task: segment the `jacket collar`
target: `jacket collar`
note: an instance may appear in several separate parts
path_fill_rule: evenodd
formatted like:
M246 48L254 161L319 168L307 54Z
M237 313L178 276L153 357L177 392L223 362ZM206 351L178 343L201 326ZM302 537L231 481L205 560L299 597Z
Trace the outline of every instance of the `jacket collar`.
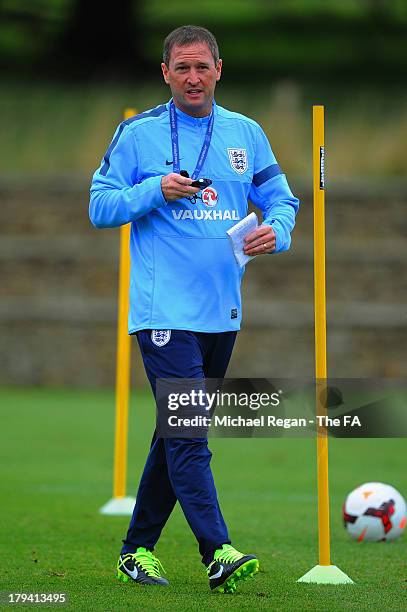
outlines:
M192 125L204 125L208 123L210 115L200 118L194 117L182 111L175 106L178 121ZM215 100L213 100L213 111L215 116L217 112L217 106ZM169 111L170 103L174 100L171 98L166 105L168 111Z

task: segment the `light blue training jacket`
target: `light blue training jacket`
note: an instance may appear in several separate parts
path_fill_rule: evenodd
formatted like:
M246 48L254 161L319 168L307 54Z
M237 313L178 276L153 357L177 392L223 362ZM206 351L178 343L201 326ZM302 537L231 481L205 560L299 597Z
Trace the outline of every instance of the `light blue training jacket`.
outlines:
M130 247L131 263L129 333L144 329L176 329L215 333L240 329L242 311L240 285L244 270L236 263L226 231L248 214L248 198L263 212L263 223L272 225L276 235L276 253L289 249L299 201L292 193L262 129L255 121L213 103L214 123L211 144L200 175L213 181L212 185L200 193L202 199L192 203L186 198L171 202L165 201L161 188L162 176L172 172L172 150L168 102L124 121L120 125L92 181L89 214L93 225L99 228L109 228L132 222ZM177 109L180 166L192 176L204 141L209 118L195 118Z

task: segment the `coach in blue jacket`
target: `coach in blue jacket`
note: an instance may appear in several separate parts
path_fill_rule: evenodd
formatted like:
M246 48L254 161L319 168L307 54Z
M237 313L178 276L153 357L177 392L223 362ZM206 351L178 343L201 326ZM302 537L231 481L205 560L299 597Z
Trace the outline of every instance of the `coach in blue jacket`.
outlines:
M222 64L214 35L202 27L184 26L170 33L164 43L162 70L165 82L170 86L172 97L169 102L126 120L119 126L98 170L94 174L91 190L90 219L97 228L115 227L131 222L131 265L129 334L136 334L147 374L155 394L157 378L224 378L241 320L240 284L243 272L235 260L226 231L247 215L248 198L262 211L264 223L247 238L245 253L251 255L276 253L289 248L298 205L278 164L262 129L254 120L216 105L213 92L221 76ZM154 435L138 491L137 500L117 568L119 579L144 584L168 585L168 581L161 576L161 565L153 550L177 500L198 542L202 560L207 568L210 588L223 592L234 592L238 582L258 571L259 564L256 556L242 554L232 546L218 502L210 466L210 454L206 439L160 438ZM202 177L209 177L213 183L204 189L191 186L192 181Z

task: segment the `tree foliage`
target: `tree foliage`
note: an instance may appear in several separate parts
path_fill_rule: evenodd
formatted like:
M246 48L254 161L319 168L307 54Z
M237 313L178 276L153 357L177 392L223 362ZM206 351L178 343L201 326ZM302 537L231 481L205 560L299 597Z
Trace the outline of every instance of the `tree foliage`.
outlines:
M407 69L407 3L403 0L332 0L325 2L318 0L221 0L208 0L192 4L184 0L118 0L110 6L90 0L0 0L0 60L3 69L7 69L13 74L41 74L61 77L94 78L130 77L155 75L161 56L162 40L169 31L183 23L197 23L213 30L219 41L222 55L228 67L228 73L232 79L244 72L260 80L266 74L280 77L337 79L346 75L361 79L392 77Z

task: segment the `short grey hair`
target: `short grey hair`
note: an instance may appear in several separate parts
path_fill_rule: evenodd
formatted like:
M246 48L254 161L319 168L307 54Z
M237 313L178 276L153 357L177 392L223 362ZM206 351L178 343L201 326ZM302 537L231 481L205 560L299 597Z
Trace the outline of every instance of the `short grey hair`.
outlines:
M185 25L187 26L182 26L169 33L164 42L163 55L163 61L168 68L172 49L175 46L187 46L196 43L206 43L212 54L215 64L216 65L219 59L219 51L217 42L213 34L205 28L193 25Z

